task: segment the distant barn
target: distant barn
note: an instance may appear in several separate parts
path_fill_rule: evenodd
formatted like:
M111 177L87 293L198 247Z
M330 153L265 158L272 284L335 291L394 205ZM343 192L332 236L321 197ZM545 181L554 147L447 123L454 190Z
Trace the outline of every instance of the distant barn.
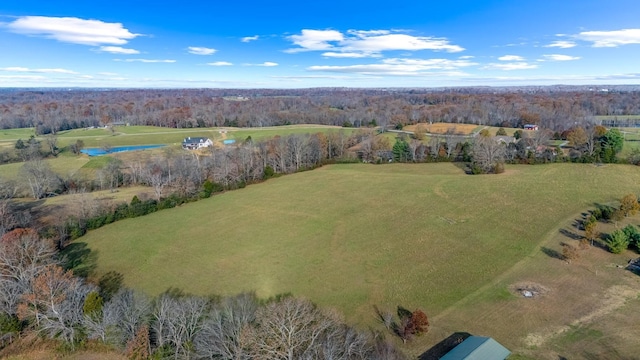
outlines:
M526 124L523 126L524 130L530 130L534 131L539 129L538 125L532 124Z

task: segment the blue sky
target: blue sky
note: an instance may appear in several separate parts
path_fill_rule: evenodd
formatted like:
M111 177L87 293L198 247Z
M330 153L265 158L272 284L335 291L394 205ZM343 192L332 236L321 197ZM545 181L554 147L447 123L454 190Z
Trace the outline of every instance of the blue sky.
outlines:
M570 84L640 84L640 3L636 0L584 0L386 1L187 1L166 3L141 1L41 1L21 0L0 2L0 87L119 87L164 88L187 87L246 88L494 86Z

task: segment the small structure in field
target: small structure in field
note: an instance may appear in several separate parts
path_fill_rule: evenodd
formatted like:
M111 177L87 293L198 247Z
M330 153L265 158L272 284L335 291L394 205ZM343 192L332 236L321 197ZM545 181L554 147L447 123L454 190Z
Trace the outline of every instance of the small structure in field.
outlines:
M517 140L515 137L511 136L494 136L493 138L496 142L506 144L506 145L517 142Z
M492 338L488 337L470 336L463 341L441 358L441 360L504 360L509 356L511 352Z
M182 144L182 148L185 149L190 150L194 150L202 148L209 147L213 146L213 142L208 138L204 137L188 137L183 140Z
M523 127L524 130L536 131L540 129L539 128L538 125L532 124L525 124Z

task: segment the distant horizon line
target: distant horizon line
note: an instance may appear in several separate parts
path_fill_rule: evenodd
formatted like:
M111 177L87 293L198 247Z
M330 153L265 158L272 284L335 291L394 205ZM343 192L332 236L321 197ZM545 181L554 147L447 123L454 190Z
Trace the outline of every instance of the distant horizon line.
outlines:
M640 88L640 84L582 84L578 85L572 84L563 84L537 85L532 84L528 85L478 85L430 86L421 87L411 86L369 87L333 86L297 87L228 87L137 87L133 86L125 87L81 86L19 86L21 87L0 86L0 91L13 90L89 90L93 89L106 90L201 90L205 89L218 90L236 90L240 91L255 90L294 90L317 89L344 89L367 90L380 90L397 89L401 90L430 89L463 89L494 88L498 89L505 88L541 88L562 87L585 88L598 88L602 90L609 88L636 87Z

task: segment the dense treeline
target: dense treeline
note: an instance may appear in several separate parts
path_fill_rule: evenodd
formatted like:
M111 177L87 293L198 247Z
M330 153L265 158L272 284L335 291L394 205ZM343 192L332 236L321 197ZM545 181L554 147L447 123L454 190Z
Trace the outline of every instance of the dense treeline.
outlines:
M263 301L250 293L229 297L206 297L187 295L173 288L154 299L120 286L123 277L107 273L96 285L64 269L65 261L49 239L41 239L33 229L16 229L0 237L0 337L5 341L23 332L33 331L47 337L57 339L72 349L88 341L101 342L121 351L132 359L161 358L188 359L320 359L400 359L404 357L380 333L359 331L345 324L340 315L333 311L319 308L307 300L285 295Z
M173 90L138 90L6 91L0 92L0 128L36 127L38 134L54 133L61 130L122 123L180 128L226 126L255 127L290 124L352 125L358 127L373 123L384 126L422 122L446 122L519 127L523 124L536 124L555 131L562 131L595 115L627 115L640 114L640 92L631 90L602 92L579 88L569 91L556 91L552 88L503 90L487 88L473 89L431 89L312 89L270 90L266 89L244 90L193 89Z

